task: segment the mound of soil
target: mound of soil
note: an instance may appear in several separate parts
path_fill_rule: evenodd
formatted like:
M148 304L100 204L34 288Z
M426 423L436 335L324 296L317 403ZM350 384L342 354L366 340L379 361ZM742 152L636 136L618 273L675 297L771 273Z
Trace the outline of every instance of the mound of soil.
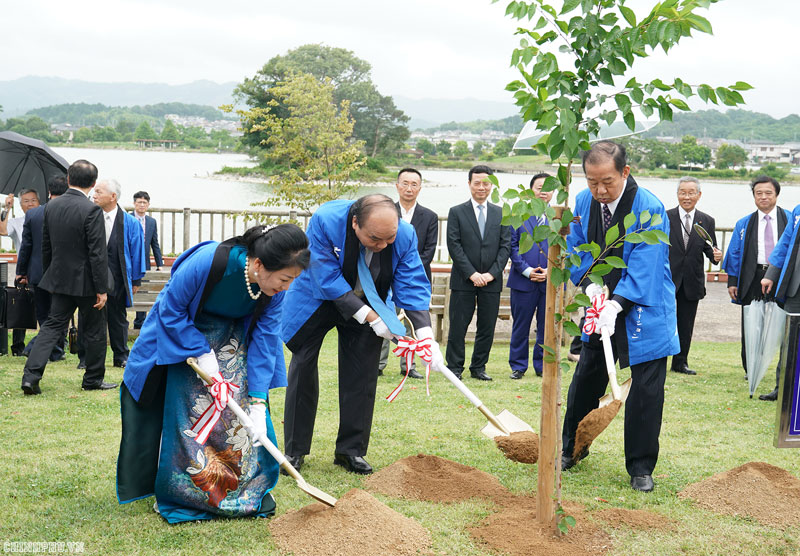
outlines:
M509 436L501 435L494 438L497 446L504 454L507 459L522 463L533 464L537 463L539 454L539 438L536 433L528 431L523 431L519 432L512 432Z
M350 556L354 554L403 556L431 553L431 538L427 530L415 521L394 511L363 490L352 489L339 499L334 508L316 503L274 519L269 526L271 534L280 549L298 556Z
M567 535L554 535L548 530L543 530L536 521L536 508L535 499L531 497L517 497L513 500L508 500L499 511L490 515L480 525L467 529L472 537L495 551L514 556L593 556L606 554L612 548L612 541L609 535L596 526L591 520L587 519L580 505L565 503L564 507L566 514L573 516L577 522L575 527L570 529Z
M679 493L679 497L691 499L700 506L715 512L729 515L750 517L766 525L778 527L796 526L800 521L800 480L781 468L762 462L750 462L734 469L715 475L703 481L690 485Z
M592 515L598 517L612 527L626 526L633 529L654 530L676 530L675 522L663 515L643 510L635 510L616 508L608 508L591 513Z
M591 445L594 440L605 430L620 410L621 404L620 400L614 400L609 404L601 408L593 410L579 422L576 432L573 454L573 459L577 458L581 453Z
M390 496L435 502L453 502L480 497L498 501L510 494L495 477L477 469L432 455L419 454L404 458L373 474L367 479L365 484L370 490Z

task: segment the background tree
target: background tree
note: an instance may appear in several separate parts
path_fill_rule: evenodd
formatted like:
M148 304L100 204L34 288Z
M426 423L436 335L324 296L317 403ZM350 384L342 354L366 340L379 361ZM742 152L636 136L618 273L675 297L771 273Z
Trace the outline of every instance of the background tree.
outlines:
M158 138L158 136L156 133L148 123L147 121L142 121L135 130L134 135L135 140L154 140Z
M484 148L488 145L485 142L481 141L476 141L473 145L472 150L472 154L476 157L480 157L483 153Z
M492 150L494 155L500 157L505 157L509 155L513 148L515 141L515 137L511 137L502 139L496 143Z
M697 144L697 139L693 136L688 135L683 137L678 149L685 163L690 164L701 164L704 168L707 167L711 160L711 148Z
M446 156L450 155L452 144L445 140L440 140L436 145L436 152L441 155Z
M546 180L544 188L556 191L554 205L562 205L568 201L573 165L581 150L590 148L589 140L598 136L601 122L611 125L619 117L632 132L639 114L649 117L656 113L659 120L671 120L674 109L689 110L688 104L682 99L697 95L703 101L734 106L744 102L738 90L751 88L741 81L730 87L712 87L706 84L692 85L677 77L670 84L658 78L645 83L629 75L636 60L647 57L658 47L666 52L694 31L711 33L711 24L696 12L697 8L709 6L714 0L665 0L657 3L640 21L624 0L564 0L558 8L543 0L509 2L505 13L516 19L533 23L532 28L519 28L520 44L512 53L512 65L518 69L523 79L508 84L507 89L513 92L524 121L533 121L542 134L536 145L537 150L559 164L557 177ZM570 277L570 267L580 262L577 253L566 253L566 235L574 215L568 206L545 206L525 185L504 192L503 223L518 227L531 215L548 214L549 226L537 226L533 235L523 234L520 242L523 252L535 241L549 240L545 346L546 353L543 370L537 505L537 520L544 526L556 527L556 506L560 505L560 390L561 370L569 366L560 360L560 342L563 331L572 334L580 332L567 315L590 301L583 293L568 302L562 286ZM653 225L649 214L625 216L626 228ZM602 274L611 271L612 261L592 268L589 278L602 283ZM636 234L637 241L658 242L664 239L655 229ZM601 255L599 245L580 246L580 251L590 251L596 260ZM495 190L494 198L499 201L499 191ZM611 244L619 238L613 237L606 242Z
M470 154L470 150L466 141L462 140L458 140L454 145L453 150L453 156L460 158L465 158Z
M81 143L91 142L93 139L93 132L91 128L86 127L82 127L74 132L73 139L74 142Z
M110 127L100 127L93 130L93 140L100 142L111 142L119 140L119 134L114 128L109 126Z
M166 120L164 127L160 135L160 139L165 140L169 140L176 141L180 140L180 135L179 131L176 126L172 120Z
M312 75L322 82L328 79L334 90L333 97L336 105L345 100L349 101L349 111L355 123L353 134L356 139L364 142L366 152L373 156L401 145L409 136L407 125L409 118L396 107L391 97L381 95L370 79L371 67L369 63L357 57L349 50L316 44L308 44L289 51L284 55L272 57L252 78L246 78L234 91L234 96L251 108L265 108L277 97L270 89L280 82L285 81L291 73L306 73ZM266 137L245 125L243 141L247 146L261 147ZM288 116L287 109L279 104L271 107L276 117L282 118Z
M739 146L723 143L717 150L715 164L717 169L725 169L738 166L742 166L747 162L748 154L746 150Z
M431 155L431 156L436 154L436 145L429 140L425 138L420 138L416 144L416 148L420 150L427 155Z
M264 133L265 155L268 162L280 168L277 174L271 177L272 194L260 206L286 206L302 210L309 210L330 200L346 197L356 191L356 186L350 183L353 173L364 164L363 141L352 140L354 124L348 111L349 103L346 99L338 103L334 99L334 84L329 81L321 82L311 74L291 74L288 79L270 87L270 94L274 96L264 108L258 107L238 112L243 123L254 133Z

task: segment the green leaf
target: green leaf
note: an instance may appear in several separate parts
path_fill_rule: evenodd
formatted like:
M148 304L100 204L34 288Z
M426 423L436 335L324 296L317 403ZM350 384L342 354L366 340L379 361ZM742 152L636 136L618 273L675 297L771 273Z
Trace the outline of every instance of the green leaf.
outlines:
M601 252L601 248L600 247L597 243L591 241L590 246L590 251L594 259L598 258Z
M653 214L650 221L650 225L652 226L656 226L660 225L663 221L663 219L661 215L657 213Z
M571 303L565 307L564 311L568 313L572 313L578 310L578 309L582 306L577 303Z
M637 87L631 88L630 94L631 98L638 104L642 103L644 98L644 94L641 88Z
M557 288L565 282L561 269L557 267L553 267L550 271L550 281L553 286Z
M664 231L660 230L653 230L653 232L659 240L660 242L665 244L670 245L669 237Z
M635 131L636 123L634 114L630 111L626 111L623 116L623 120L626 125L631 131Z
M570 515L565 515L564 520L569 527L573 527L576 525L576 521L574 517Z
M623 221L624 227L626 230L630 228L635 224L636 220L636 215L632 213L628 213L624 218Z
M534 243L538 243L548 238L551 231L548 226L537 226L534 230L533 239Z
M604 284L601 276L599 276L589 273L588 277L592 282L600 286L603 286Z
M599 276L604 276L613 270L612 265L608 264L596 264L592 270L592 274Z
M669 103L675 106L679 109L684 111L688 111L691 109L690 108L686 102L680 99L671 99L670 98Z
M545 352L551 355L555 355L555 350L551 347L544 344L543 343L542 347Z
M644 241L640 234L638 233L633 232L626 235L624 241L627 243L631 243L636 244L641 243Z
M602 83L609 85L614 85L614 80L610 70L606 68L600 68L598 71L598 75Z
M487 179L495 186L499 186L497 185L499 184L497 176L493 175L487 175Z
M624 6L620 6L620 10L624 18L628 24L632 27L636 27L636 18L634 13L631 9Z
M579 255L575 254L571 254L569 257L569 263L574 267L580 267L581 263L581 260Z
M525 231L520 237L519 246L519 252L524 253L528 252L534 245L534 241L532 236Z
M568 528L564 521L559 521L557 525L562 534L568 534Z
M651 220L651 215L649 211L645 210L640 213L639 218L641 225L645 225L647 222Z
M581 0L565 0L562 9L558 15L562 15L571 11L575 9L579 5L581 4Z
M614 256L609 256L605 258L605 262L611 266L615 268L627 268L626 263L620 257Z
M568 198L569 194L567 190L562 189L558 191L557 196L557 203L561 205L565 204Z
M581 334L580 330L577 324L570 320L564 320L563 323L563 328L565 332L573 336L576 336Z
M739 91L743 91L752 89L753 87L747 83L742 81L737 81L735 84L730 86L729 88L733 90Z
M605 238L605 246L609 246L615 242L619 236L619 230L618 226L612 226L606 231Z

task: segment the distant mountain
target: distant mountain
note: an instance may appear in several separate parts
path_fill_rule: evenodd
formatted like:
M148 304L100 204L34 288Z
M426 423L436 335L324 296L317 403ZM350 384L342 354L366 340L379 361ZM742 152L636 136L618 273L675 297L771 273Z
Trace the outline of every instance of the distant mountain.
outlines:
M10 81L0 81L0 104L3 108L2 118L24 114L32 109L68 103L98 103L110 106L150 105L160 103L177 102L217 107L222 104L233 103L232 92L237 83L233 82L221 84L205 80L179 85L170 85L162 83L112 83L92 82L52 77L28 76Z
M730 109L725 112L712 109L685 113L676 111L672 122L662 122L642 136L653 137L666 136L679 137L690 135L700 138L706 137L747 141L769 141L779 143L800 141L800 116L793 114L780 119L776 119L767 114L738 109Z
M418 99L413 99L401 96L394 96L395 105L411 117L409 124L409 129L426 129L450 122L462 122L478 120L498 120L518 114L518 108L511 102L484 101L476 99L432 99L428 98Z

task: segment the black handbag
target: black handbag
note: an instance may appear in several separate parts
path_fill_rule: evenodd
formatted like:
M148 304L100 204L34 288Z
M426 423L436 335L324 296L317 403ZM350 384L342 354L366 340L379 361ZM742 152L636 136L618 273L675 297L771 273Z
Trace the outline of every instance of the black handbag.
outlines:
M70 325L68 332L68 345L69 353L74 354L78 354L78 349L77 330L74 323L74 313L71 318Z
M34 295L32 289L24 284L19 284L15 286L5 286L4 318L5 328L10 329L36 329L37 327Z

